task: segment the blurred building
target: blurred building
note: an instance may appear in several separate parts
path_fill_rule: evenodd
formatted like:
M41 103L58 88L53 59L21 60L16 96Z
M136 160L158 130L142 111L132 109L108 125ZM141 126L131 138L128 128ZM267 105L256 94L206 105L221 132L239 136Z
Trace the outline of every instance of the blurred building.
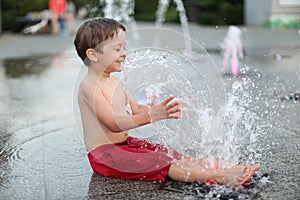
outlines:
M300 0L244 0L244 25L263 25L271 27L300 27Z

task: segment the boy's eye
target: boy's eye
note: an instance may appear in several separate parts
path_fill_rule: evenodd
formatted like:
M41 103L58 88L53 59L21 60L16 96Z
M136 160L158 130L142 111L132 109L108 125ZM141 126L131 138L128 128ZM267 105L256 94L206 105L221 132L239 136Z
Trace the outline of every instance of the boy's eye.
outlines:
M114 49L118 52L122 50L120 49L126 50L126 48L124 46L123 48L120 48Z

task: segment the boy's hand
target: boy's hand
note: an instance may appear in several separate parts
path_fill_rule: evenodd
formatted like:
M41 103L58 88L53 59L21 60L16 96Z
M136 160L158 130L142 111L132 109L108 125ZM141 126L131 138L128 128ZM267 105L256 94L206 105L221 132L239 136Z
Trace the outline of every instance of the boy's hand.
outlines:
M163 119L173 118L174 119L179 119L181 115L181 105L179 101L170 102L175 98L175 96L171 96L159 104L157 95L154 95L154 97L151 105L149 111L149 115L152 123Z

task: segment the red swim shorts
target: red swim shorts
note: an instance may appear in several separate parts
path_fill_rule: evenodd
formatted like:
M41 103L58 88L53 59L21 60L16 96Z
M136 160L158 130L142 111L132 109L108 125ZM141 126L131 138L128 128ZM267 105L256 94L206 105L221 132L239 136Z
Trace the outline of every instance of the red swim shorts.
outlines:
M155 181L160 183L164 182L167 176L171 164L174 159L179 160L182 155L174 150L168 147L159 144L155 144L148 141L135 138L129 136L126 141L121 143L115 144L108 144L100 146L91 150L88 154L88 156L91 166L95 173L105 176L109 177L122 179L141 180Z

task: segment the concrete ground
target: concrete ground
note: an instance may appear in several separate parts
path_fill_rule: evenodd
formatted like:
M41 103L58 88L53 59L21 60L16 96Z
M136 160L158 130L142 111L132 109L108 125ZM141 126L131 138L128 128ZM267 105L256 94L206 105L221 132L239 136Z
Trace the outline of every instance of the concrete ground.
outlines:
M82 135L78 132L73 108L74 88L77 83L77 78L83 67L82 63L76 55L73 45L73 36L35 35L31 36L4 34L0 37L0 145L0 199L197 199L197 196L162 189L162 186L156 183L139 181L129 181L106 178L93 174L88 161L82 139ZM258 115L265 134L261 137L262 156L256 160L262 163L261 173L270 173L271 183L258 194L254 199L299 199L300 167L300 159L298 151L300 147L300 102L292 100L279 100L290 92L295 93L300 93L300 81L298 77L300 72L300 37L299 30L293 29L278 29L274 30L261 27L243 27L243 43L246 57L242 64L250 66L250 72L258 72L260 77L253 75L249 76L257 86L253 89L253 96L261 95L264 102L257 103L253 109L268 111L270 113ZM201 26L192 24L190 28L191 37L206 49L219 67L221 59L219 49L220 44L226 33L228 27L221 27ZM230 91L234 80L230 76L222 76L225 85L226 91ZM128 44L129 47L136 45L147 46L142 42L150 39L152 35L140 35L137 44ZM168 24L163 27L181 32L181 26ZM182 44L169 36L170 44L178 43L180 49ZM138 23L138 27L154 26L152 24Z

